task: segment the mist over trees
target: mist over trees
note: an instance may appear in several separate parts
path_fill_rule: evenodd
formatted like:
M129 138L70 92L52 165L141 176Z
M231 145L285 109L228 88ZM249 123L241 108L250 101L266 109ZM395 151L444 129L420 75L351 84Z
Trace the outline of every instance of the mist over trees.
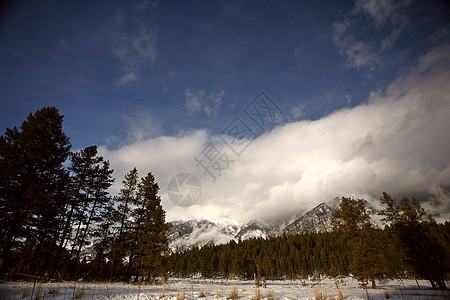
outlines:
M8 128L0 139L0 279L34 278L64 280L153 281L168 277L185 277L261 279L291 279L312 276L354 276L364 284L375 286L377 278L420 278L429 280L433 287L444 288L450 269L450 223L439 224L421 206L419 200L404 198L399 201L384 192L380 200L383 209L378 212L384 225L382 229L372 222L367 204L364 200L343 197L332 221L333 228L331 232L284 235L268 239L253 239L214 246L210 245L181 252L173 252L168 249L167 233L168 229L159 194L159 186L151 172L140 178L136 167L129 171L122 180L123 186L118 195L112 196L108 191L115 180L109 161L98 155L97 146L90 146L72 153L70 141L62 129L63 118L56 107L44 107L27 117L20 127Z
M232 278L253 279L259 277L271 280L326 276L353 276L360 280L362 284L375 286L375 280L389 278L419 278L429 280L433 287L445 288L444 279L448 278L450 245L450 223L439 224L422 208L417 200L404 198L397 204L396 200L384 192L381 201L385 208L379 212L386 224L383 230L371 222L366 201L342 197L339 208L334 214L332 231L320 233L308 233L293 235L284 235L268 239L260 238L236 242L232 241L226 245L207 246L173 254L169 256L167 268L172 276L180 277L199 276L206 278Z

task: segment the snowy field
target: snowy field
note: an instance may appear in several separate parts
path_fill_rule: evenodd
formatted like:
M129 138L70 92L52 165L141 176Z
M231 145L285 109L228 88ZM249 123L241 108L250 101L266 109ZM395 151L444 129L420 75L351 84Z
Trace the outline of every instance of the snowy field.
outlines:
M165 285L144 285L93 283L70 282L50 283L16 282L0 282L0 300L19 299L124 299L259 299L279 299L368 299L427 299L450 299L450 291L439 291L430 289L430 284L426 281L404 280L406 281L390 280L377 282L378 289L367 289L361 288L356 280L350 278L336 279L326 278L322 282L305 280L285 281L268 281L266 288L262 287L258 289L254 287L254 281L227 280L215 280L172 279Z

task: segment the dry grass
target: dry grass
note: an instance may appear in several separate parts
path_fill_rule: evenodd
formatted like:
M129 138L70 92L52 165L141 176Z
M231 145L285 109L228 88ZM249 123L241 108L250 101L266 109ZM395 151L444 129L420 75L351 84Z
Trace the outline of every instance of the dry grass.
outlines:
M49 295L50 293L53 297L57 297L58 296L60 292L60 288L59 287L55 287L55 288L50 289L48 293Z
M33 295L34 296L34 300L39 300L40 295L41 293L41 289L39 285Z
M78 290L75 294L74 299L82 299L84 297L85 293L85 291L83 290Z
M199 295L199 297L204 298L202 297L206 297L206 293L203 287L201 287Z
M161 299L165 298L165 287L162 292L159 293L159 299Z
M275 300L275 295L273 291L267 291L267 295L266 296L268 300Z
M30 294L30 291L28 289L24 289L22 292L21 298L28 298Z
M254 300L258 300L262 299L261 294L259 288L258 288L254 290L254 296L251 298Z
M318 300L327 300L327 298L326 293L324 293L318 289L315 289L315 298L313 299Z
M215 297L218 298L222 297L221 296L220 292L217 288L215 292Z
M229 297L228 295L227 299L237 299L239 298L238 293L238 291L236 287L234 287L230 290Z
M184 292L183 291L180 295L180 292L177 292L176 300L185 300L186 298L186 296Z
M342 293L341 289L338 288L338 293L336 298L338 299L336 300L344 300L344 297Z

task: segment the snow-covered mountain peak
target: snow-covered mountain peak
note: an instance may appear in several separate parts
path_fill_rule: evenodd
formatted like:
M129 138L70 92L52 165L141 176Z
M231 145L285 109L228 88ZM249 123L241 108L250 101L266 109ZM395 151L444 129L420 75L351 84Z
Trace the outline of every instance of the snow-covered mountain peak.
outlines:
M323 232L328 231L331 227L331 220L333 212L339 208L340 199L337 197L330 201L322 203L307 212L301 217L289 225L284 228L283 233L286 234L296 234L310 232Z
M187 219L189 220L174 221L170 223L171 225L168 236L170 248L175 251L180 251L195 247L202 247L211 244L222 244L227 243L232 240L236 241L241 240L245 240L251 238L266 238L278 235L284 226L281 222L274 222L258 220L252 220L246 223L239 225L231 221L225 220L214 222L203 219Z
M331 230L331 221L333 212L339 209L340 199L341 198L337 197L332 200L318 205L304 214L304 215L288 225L280 221L274 221L254 219L242 224L238 224L228 220L223 220L215 222L204 219L191 219L171 222L171 228L168 235L170 248L175 251L180 251L191 248L214 244L215 245L227 243L233 240L236 241L254 238L268 238L276 236L280 234L294 234L323 232ZM373 222L377 223L375 209L369 205L367 206Z

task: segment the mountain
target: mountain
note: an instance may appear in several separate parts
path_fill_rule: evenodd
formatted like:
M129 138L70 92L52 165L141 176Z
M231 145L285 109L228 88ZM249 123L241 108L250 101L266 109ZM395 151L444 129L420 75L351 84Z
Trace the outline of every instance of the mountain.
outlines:
M291 234L314 233L330 231L331 229L331 223L333 212L339 209L340 200L339 196L333 199L333 200L326 202L320 204L307 212L301 217L290 224L283 229L282 234L290 235ZM364 200L370 217L370 221L374 224L381 226L380 216L376 215L376 209L371 204Z
M181 251L195 247L202 247L208 244L214 244L214 245L227 243L233 239L240 229L238 226L229 222L216 223L202 219L190 219L188 220L183 220L170 222L171 227L170 228L168 234L169 247L175 251Z
M320 204L307 212L303 216L286 226L280 221L252 220L246 223L239 225L227 221L221 222L214 222L203 219L195 219L176 221L171 222L171 227L168 234L169 246L173 251L181 251L195 247L202 247L206 245L212 245L225 244L233 240L235 241L244 240L252 238L264 238L264 239L283 234L289 235L294 234L325 232L331 230L331 221L333 212L339 208L340 198L336 197L335 199ZM371 205L367 205L372 222L380 225L379 216L375 215L375 210Z
M333 212L339 208L340 199L338 197L330 201L322 203L307 212L301 217L292 223L285 227L281 233L291 235L289 234L313 233L329 231L331 228L331 220Z
M274 222L258 220L252 220L242 225L238 225L227 221L219 222L214 222L203 219L189 219L170 222L171 227L168 233L169 247L174 251L181 251L195 247L202 247L206 245L212 245L225 244L233 240L237 242L239 239L244 240L252 238L266 238L278 235L284 226L282 222Z
M243 225L238 233L235 237L235 239L239 239L244 240L252 238L267 238L275 236L279 235L286 224L280 221L270 221L256 220L256 219L248 222Z

